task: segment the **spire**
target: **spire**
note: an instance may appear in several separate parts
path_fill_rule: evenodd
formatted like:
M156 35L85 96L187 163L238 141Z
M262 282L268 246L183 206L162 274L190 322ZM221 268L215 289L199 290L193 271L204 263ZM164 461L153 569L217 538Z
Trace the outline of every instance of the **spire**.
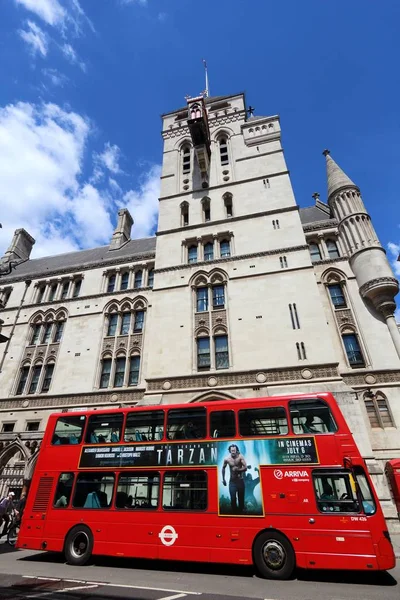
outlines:
M333 193L344 187L350 187L348 186L359 189L342 170L330 156L330 150L324 150L323 153L326 158L327 171L328 191L328 201Z

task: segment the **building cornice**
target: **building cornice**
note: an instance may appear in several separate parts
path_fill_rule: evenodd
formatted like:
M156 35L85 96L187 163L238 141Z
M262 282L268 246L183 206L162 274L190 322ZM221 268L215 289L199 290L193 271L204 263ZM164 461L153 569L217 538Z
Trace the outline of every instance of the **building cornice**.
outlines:
M370 387L378 387L384 384L400 384L400 370L396 369L381 370L361 369L357 369L357 372L342 372L341 376L346 383L351 386L356 388L360 387L366 390Z
M102 268L130 262L139 262L144 260L155 259L155 251L141 254L129 255L124 257L107 259L90 263L86 263L80 266L60 268L53 271L44 271L31 274L32 273L26 273L22 276L7 277L5 281L6 284L20 281L24 281L28 279L37 280L43 278L48 279L57 275L62 275L70 273L77 273L90 270L97 268Z
M319 261L316 261L312 263L313 266L320 265L333 264L337 262L344 262L344 261L348 262L348 257L342 256L340 257L339 257L331 259L323 259Z
M308 250L308 245L300 245L298 246L288 247L248 254L240 255L217 259L210 261L200 261L196 263L188 263L155 269L155 274L184 269L190 269L218 264L221 264L243 260L273 255L285 254L298 251Z
M338 221L335 219L330 219L328 220L324 220L315 222L308 224L303 225L303 229L305 232L318 230L321 229L325 229L334 228L338 226Z
M117 408L118 404L134 405L143 398L145 388L129 388L131 389L117 390L96 391L78 394L68 394L54 395L48 394L21 396L10 398L0 398L0 411L5 409L22 410L32 410L36 408L56 409L61 408L72 408L82 406L89 407L91 404L97 406L115 404Z
M267 152L254 154L250 156L248 156L236 159L235 162L239 162L248 160L265 156L284 152L283 147L279 149Z
M186 390L197 391L210 388L217 390L241 386L264 386L286 382L308 382L318 380L341 380L338 371L338 363L330 363L332 364L306 365L285 368L263 369L244 371L215 371L187 376L156 378L147 379L147 392L168 393Z
M160 197L158 201L162 201L181 197L185 196L189 196L196 193L203 193L204 195L208 195L210 191L223 188L227 188L231 186L235 186L247 183L264 179L271 179L271 178L290 174L289 169L284 171L278 172L270 174L266 174L259 176L251 178L246 179L242 179L238 181L230 181L203 189L203 188L192 189L188 191L183 191L176 194Z
M167 230L156 232L156 237L164 235L182 232L199 228L203 228L223 224L229 224L234 222L262 217L294 211L298 211L299 207L296 205L294 206L254 213L231 217L219 220L216 220L189 225Z

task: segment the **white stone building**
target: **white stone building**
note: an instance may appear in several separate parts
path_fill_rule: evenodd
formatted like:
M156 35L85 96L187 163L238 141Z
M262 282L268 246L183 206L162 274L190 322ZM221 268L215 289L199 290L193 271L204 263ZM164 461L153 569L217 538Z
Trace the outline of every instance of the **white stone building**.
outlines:
M163 163L158 229L154 238L130 240L132 218L127 210L119 210L117 226L109 246L38 259L28 258L34 241L25 230L18 230L1 264L0 295L5 342L0 345L0 496L9 488L18 491L31 474L48 415L54 411L154 403L198 402L208 399L256 397L288 393L333 390L371 472L392 530L400 527L384 472L386 460L400 456L400 334L393 315L398 287L357 187L326 152L328 191L326 204L316 195L313 207L298 209L281 146L281 130L278 116L248 116L244 95L189 99L187 107L163 115Z

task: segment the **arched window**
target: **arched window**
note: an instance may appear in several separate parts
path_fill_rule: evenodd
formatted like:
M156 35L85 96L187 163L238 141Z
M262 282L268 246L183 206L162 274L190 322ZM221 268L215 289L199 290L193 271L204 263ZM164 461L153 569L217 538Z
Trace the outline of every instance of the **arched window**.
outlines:
M141 288L142 286L142 274L143 276L142 270L138 270L137 272L136 270L134 281L134 288L137 289Z
M328 252L329 258L332 259L338 258L340 256L339 253L337 244L335 240L328 239L327 241L326 239L326 244Z
M214 247L212 242L207 242L204 246L204 260L206 261L210 261L214 259Z
M381 392L379 391L375 393L371 392L366 392L364 395L364 402L368 417L372 428L378 428L395 427L394 421L390 409L386 396Z
M211 220L211 215L210 198L206 197L202 199L201 204L202 202L203 218L203 222L207 222Z
M16 395L22 395L24 392L26 384L29 374L30 367L28 366L23 366L20 372L20 374Z
M191 151L190 146L186 145L182 148L182 173L185 174L189 174L191 170Z
M45 370L43 382L41 391L42 393L46 393L49 391L53 375L55 365L53 364L55 363L48 363L45 368Z
M129 273L130 272L126 271L122 273L121 278L120 290L124 290L128 289L129 279Z
M221 258L226 257L231 257L230 244L229 240L221 240L220 243L220 254Z
M100 388L104 389L108 387L109 385L110 377L111 373L112 359L110 358L105 358L102 362L102 367L100 379Z
M38 385L42 368L42 364L36 364L33 368L32 370L30 386L29 387L28 394L33 394L36 392Z
M344 333L342 337L343 342L347 356L348 361L351 367L364 367L365 363L359 342L356 333Z
M130 359L129 374L128 385L130 386L134 385L138 385L139 380L140 364L140 355L133 355Z
M223 196L226 213L226 217L229 218L233 217L233 195L227 192Z
M117 329L118 319L118 315L117 313L113 313L109 315L108 323L107 336L115 336Z
M110 293L114 291L115 287L116 280L116 276L115 274L111 274L108 278L107 288L107 292Z
M228 151L227 138L225 137L221 137L219 141L220 157L221 164L222 166L230 164L229 163L229 158Z
M115 365L114 383L114 387L122 387L124 382L125 369L126 365L126 357L124 356L120 356L116 358Z
M197 246L195 245L193 245L188 248L188 260L189 264L197 263Z
M188 226L189 224L189 206L188 202L184 201L186 202L182 202L180 206L181 210L181 226Z
M317 243L313 242L312 241L309 245L309 249L311 258L311 260L313 263L321 260L322 259L319 247Z
M154 285L154 269L150 269L148 272L148 286L152 288Z
M333 304L336 309L346 308L347 306L342 285L339 283L335 284L331 284L327 286Z

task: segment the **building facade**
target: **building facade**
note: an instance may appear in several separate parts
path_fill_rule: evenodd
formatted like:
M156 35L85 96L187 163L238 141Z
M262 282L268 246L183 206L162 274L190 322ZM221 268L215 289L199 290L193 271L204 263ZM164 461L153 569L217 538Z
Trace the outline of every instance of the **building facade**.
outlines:
M358 188L326 152L328 191L325 203L315 193L313 206L300 209L295 200L281 144L280 118L249 115L243 94L231 96L189 99L186 107L163 115L163 163L157 234L152 238L131 240L132 217L126 209L118 211L118 222L109 246L38 259L29 259L34 240L25 230L17 230L1 266L0 288L3 342L0 346L0 496L10 489L18 492L31 476L47 418L54 411L228 399L328 390L334 393L371 472L391 529L400 531L400 525L384 471L387 460L400 457L400 335L394 316L397 285Z

